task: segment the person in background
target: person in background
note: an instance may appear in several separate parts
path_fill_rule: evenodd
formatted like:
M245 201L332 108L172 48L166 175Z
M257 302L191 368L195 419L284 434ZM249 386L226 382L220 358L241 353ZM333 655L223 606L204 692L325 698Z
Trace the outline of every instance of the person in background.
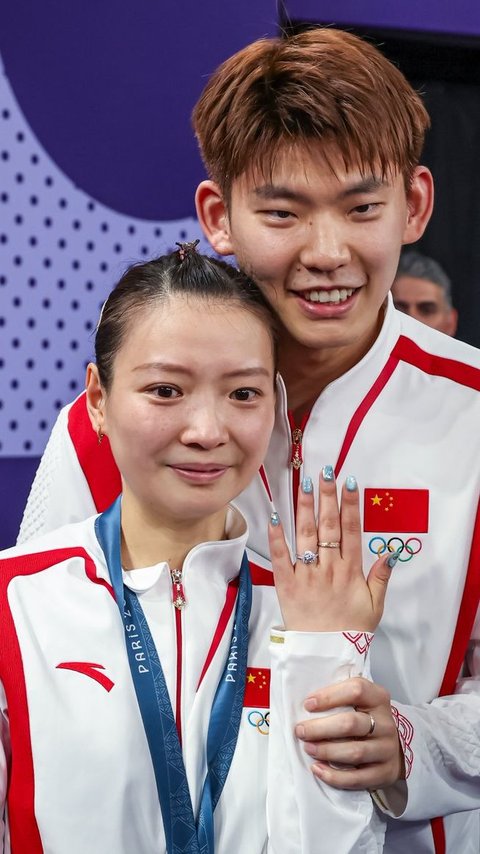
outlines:
M392 294L395 306L399 310L421 322L450 336L455 336L458 320L458 313L452 304L451 281L439 263L433 259L424 255L420 251L410 249L402 252L395 279L392 288Z
M194 126L209 177L196 190L197 213L203 229L217 255L235 255L240 267L257 283L279 318L279 366L281 375L274 430L261 473L236 501L249 523L249 542L256 553L268 558L267 522L274 506L293 556L295 549L295 510L304 476L326 469L332 482L353 470L361 484L364 565L371 556L401 550L372 654L372 679L347 678L308 697L295 732L319 778L333 789L370 791L387 818L386 853L465 854L480 851L480 618L476 618L480 596L480 430L480 352L395 310L390 292L403 245L412 244L423 235L433 207L433 176L420 162L428 115L422 102L405 78L372 44L334 28L319 28L290 37L255 41L221 65L208 82L194 110ZM89 426L84 396L60 412L36 476L21 527L20 540L51 528L57 518L78 519L105 507L121 489L107 445L101 461ZM364 740L365 711L376 721L373 732ZM350 639L365 651L368 644L361 634Z

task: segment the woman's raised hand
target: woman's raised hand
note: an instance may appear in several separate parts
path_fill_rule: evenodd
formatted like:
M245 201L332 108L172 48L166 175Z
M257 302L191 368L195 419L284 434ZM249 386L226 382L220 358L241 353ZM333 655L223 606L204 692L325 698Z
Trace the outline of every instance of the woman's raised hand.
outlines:
M354 477L348 477L341 490L341 505L339 510L334 474L331 466L324 466L319 479L319 502L318 523L315 512L313 486L310 478L304 478L298 496L296 528L296 561L293 565L278 515L273 512L269 528L270 550L276 588L286 630L311 632L364 631L373 632L381 619L387 587L391 572L399 553L383 556L376 561L365 578L362 566L362 550L358 487Z

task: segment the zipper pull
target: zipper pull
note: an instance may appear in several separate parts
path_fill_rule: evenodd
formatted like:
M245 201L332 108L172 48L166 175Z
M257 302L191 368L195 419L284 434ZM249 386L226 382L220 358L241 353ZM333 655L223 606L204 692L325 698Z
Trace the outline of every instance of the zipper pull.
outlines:
M172 569L171 574L173 599L172 599L175 609L181 610L186 606L186 600L182 584L182 570Z
M292 467L296 470L300 469L303 461L302 456L302 432L299 428L295 428L292 432L292 450L291 463Z

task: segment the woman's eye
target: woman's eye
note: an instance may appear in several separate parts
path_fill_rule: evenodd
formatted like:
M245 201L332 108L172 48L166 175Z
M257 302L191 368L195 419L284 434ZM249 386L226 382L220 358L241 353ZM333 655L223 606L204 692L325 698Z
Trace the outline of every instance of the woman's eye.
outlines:
M241 388L234 391L230 396L234 399L238 401L245 402L249 402L254 400L258 393L255 389L247 388Z
M165 385L161 385L155 387L150 390L155 396L166 399L173 399L180 396L180 391L172 386Z

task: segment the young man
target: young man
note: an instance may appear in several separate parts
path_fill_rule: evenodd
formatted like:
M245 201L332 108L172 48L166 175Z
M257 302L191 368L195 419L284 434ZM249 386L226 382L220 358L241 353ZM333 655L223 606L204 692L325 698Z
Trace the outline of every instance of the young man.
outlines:
M294 510L300 477L315 476L323 466L338 478L354 472L364 489L364 566L379 553L401 549L372 653L374 682L350 678L309 698L297 732L321 779L336 788L372 790L379 809L388 814L386 852L478 852L480 845L478 812L480 801L480 724L478 626L473 627L479 599L480 524L476 516L480 479L480 414L480 353L395 312L389 295L402 245L420 238L432 209L432 178L427 169L418 165L428 119L423 105L401 74L370 45L335 30L316 30L290 39L255 42L225 63L211 78L195 110L194 123L210 178L197 189L197 209L204 230L218 254L236 254L239 264L256 280L279 315L281 368L287 391L280 390L276 428L262 474L240 502L249 519L253 549L267 555L267 522L273 502L290 543L294 544ZM34 486L22 530L24 537L65 517L65 503L76 517L106 505L118 488L105 445L93 449L85 425L85 406L81 399L59 419ZM321 573L323 548L338 546L338 531L332 530L327 542L319 545ZM60 468L64 483L78 484L68 493L60 489ZM365 712L375 721L366 739ZM467 650L470 671L460 673ZM365 649L365 639L360 635L351 640Z
M457 328L458 314L452 304L451 283L449 278L438 262L414 250L407 250L401 254L400 261L392 288L392 294L395 307L412 317L448 335L454 336Z

